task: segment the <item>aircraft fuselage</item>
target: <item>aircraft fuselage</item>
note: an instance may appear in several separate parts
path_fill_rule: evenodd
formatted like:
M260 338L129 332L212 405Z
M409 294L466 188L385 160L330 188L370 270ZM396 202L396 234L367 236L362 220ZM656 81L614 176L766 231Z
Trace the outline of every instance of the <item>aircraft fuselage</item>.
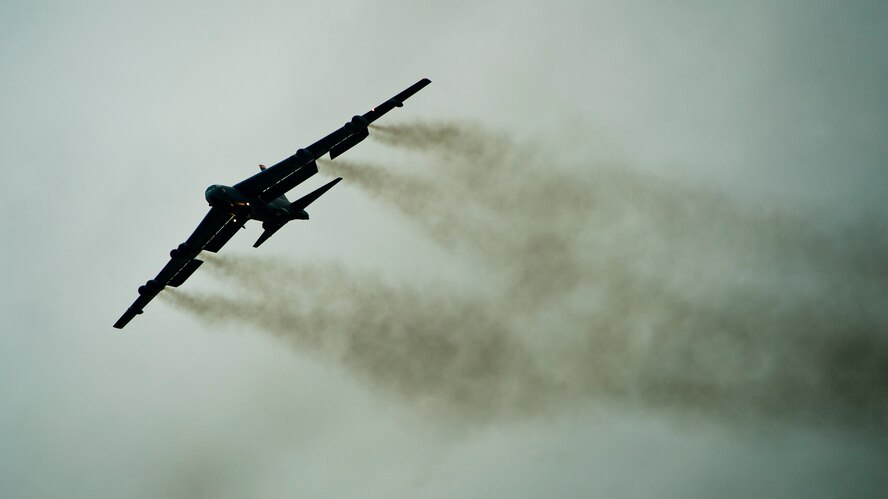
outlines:
M291 208L289 200L285 196L281 196L267 203L248 197L236 188L222 185L210 185L205 192L205 197L210 206L229 212L237 218L255 219L261 221L273 221L301 219L305 220L309 218L306 210L295 210Z

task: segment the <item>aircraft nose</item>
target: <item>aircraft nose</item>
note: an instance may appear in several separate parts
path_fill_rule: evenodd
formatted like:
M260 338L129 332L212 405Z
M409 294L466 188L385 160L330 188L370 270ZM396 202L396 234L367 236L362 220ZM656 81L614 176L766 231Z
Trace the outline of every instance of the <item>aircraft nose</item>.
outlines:
M215 185L211 185L206 189L205 193L205 197L209 204L213 205L220 200L221 194L222 196L221 186Z

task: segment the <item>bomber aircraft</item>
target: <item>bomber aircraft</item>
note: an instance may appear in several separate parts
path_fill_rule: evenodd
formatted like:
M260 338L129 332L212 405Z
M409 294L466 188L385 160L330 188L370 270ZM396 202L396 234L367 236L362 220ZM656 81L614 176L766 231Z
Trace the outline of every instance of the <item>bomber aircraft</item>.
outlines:
M139 296L113 326L120 330L138 314L142 314L145 306L167 286L178 287L190 277L203 262L197 258L201 251L218 252L251 218L262 222L263 232L253 246L258 247L290 220L306 220L310 217L304 209L342 179L338 178L291 203L284 194L319 171L315 160L329 153L330 159L337 157L369 136L368 126L377 119L394 108L403 106L403 102L430 83L430 79L423 79L364 114L355 116L342 127L309 146L298 150L295 154L268 168L261 166L260 172L232 186L212 185L205 190L205 197L210 206L209 211L188 239L170 252L170 260L155 278L138 288Z

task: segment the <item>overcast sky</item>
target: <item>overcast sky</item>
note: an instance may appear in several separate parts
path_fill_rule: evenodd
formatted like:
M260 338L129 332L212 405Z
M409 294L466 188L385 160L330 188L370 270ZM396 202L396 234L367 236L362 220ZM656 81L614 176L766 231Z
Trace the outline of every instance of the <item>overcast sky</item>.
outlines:
M0 497L875 497L888 488L888 439L885 432L888 319L872 305L884 303L888 178L888 3L882 0L722 2L682 1L424 2L393 0L334 2L84 2L0 1L0 157L4 166L0 308ZM251 319L208 321L158 298L122 332L110 327L207 210L202 190L214 183L231 185L317 139L425 76L434 82L380 123L446 120L481 127L475 138L505 137L515 145L489 164L515 161L516 188L533 193L536 178L567 178L600 201L610 191L655 209L692 191L690 208L671 212L684 230L702 219L724 225L661 239L655 225L609 225L575 197L557 200L582 224L611 230L607 238L590 236L577 268L593 271L601 255L627 255L661 284L685 283L687 314L731 301L737 306L717 315L729 340L736 312L759 317L775 301L787 307L772 324L795 324L793 310L817 305L825 311L816 335L860 334L869 358L856 350L840 368L860 398L822 403L840 416L815 417L794 405L774 417L754 381L743 387L754 407L737 419L725 415L747 401L721 394L717 410L682 395L652 393L644 369L611 397L579 387L575 396L542 395L549 409L480 416L458 404L446 389L417 393L323 349L304 348ZM221 252L281 265L280 278L258 282L286 299L320 304L347 281L407 285L418 297L431 288L475 311L494 321L520 297L500 295L516 266L498 274L510 246L427 223L392 198L346 176L345 180L311 207L312 221L289 224L258 250L249 247L261 231L254 221ZM366 142L343 158L421 172L457 161L451 176L470 194L445 199L449 224L473 221L472 195L484 196L484 162ZM543 345L549 333L570 345L565 307L529 309L528 362L572 386L570 360L553 358ZM270 294L201 269L182 290L227 296L229 307ZM530 275L535 301L570 301L570 312L607 303L617 284L591 285L565 296L540 292ZM520 207L492 215L503 233L524 231ZM340 273L300 280L294 267L332 261ZM601 164L631 173L628 182L612 189ZM829 377L828 365L799 359L804 376ZM755 242L773 215L777 242ZM413 376L435 378L434 364L419 363ZM626 306L620 317L648 317L651 311ZM807 332L765 328L771 334L804 338ZM304 192L332 177L324 171L297 192ZM634 289L632 296L658 296L660 288ZM548 229L556 241L567 228L554 222ZM662 369L679 364L665 347ZM622 318L613 334L632 336ZM382 351L381 364L404 360ZM688 255L683 243L708 248ZM671 311L663 300L639 300ZM408 324L423 329L421 313ZM652 326L652 338L671 333Z

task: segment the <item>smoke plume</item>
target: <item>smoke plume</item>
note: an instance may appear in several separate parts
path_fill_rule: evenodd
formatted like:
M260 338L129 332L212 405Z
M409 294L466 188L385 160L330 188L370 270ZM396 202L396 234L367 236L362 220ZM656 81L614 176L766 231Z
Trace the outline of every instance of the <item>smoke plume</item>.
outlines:
M309 264L252 257L213 256L205 267L244 290L242 295L225 297L182 292L169 295L174 304L211 323L247 322L284 339L301 352L313 352L340 364L373 387L432 410L484 422L558 412L579 404L604 403L735 421L803 420L846 427L883 428L888 420L888 264L885 234L869 224L846 226L798 213L740 206L717 192L595 161L570 164L541 144L519 143L505 134L464 123L416 123L374 128L374 136L382 143L415 153L410 169L341 161L326 161L320 166L395 209L424 234L458 256L481 263L491 274L490 289L473 297L435 283L399 283L334 264ZM274 283L300 282L288 291Z

